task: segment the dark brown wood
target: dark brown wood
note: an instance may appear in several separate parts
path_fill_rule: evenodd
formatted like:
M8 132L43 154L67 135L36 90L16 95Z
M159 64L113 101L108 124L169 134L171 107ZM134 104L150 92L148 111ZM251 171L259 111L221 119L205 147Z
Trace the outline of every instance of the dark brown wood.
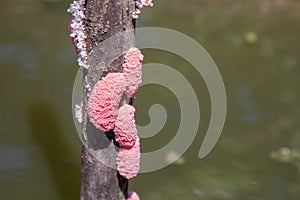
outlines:
M84 71L83 85L89 85L92 89L97 81L110 72L122 72L122 56L119 56L112 61L104 58L109 50L109 53L124 52L124 50L134 46L134 21L131 16L135 8L134 0L86 0L86 15L87 43L88 61L89 69ZM113 140L114 135L112 132L104 134L95 128L90 122L86 111L88 99L90 91L86 86L83 92L83 103L84 107L83 118L83 131L82 136L84 143L82 147L82 168L81 191L81 200L121 200L126 199L128 186L128 180L124 179L118 174L116 169L108 166L115 166L116 152L116 147ZM105 41L113 36L124 32L125 31L130 31L118 40L113 39L109 45L103 45L103 41Z

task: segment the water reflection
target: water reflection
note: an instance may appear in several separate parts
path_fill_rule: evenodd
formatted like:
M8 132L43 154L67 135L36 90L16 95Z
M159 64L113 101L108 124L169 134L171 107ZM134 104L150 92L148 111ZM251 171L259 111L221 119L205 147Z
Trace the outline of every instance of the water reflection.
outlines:
M39 148L42 153L43 153L50 171L51 175L55 182L55 184L59 193L59 199L65 200L66 199L77 199L79 195L79 188L80 180L79 175L80 169L78 163L74 162L68 158L68 156L72 157L72 151L68 148L68 144L64 142L63 135L61 129L60 124L57 118L55 110L45 102L32 102L28 107L29 122L32 129L31 134L33 141Z
M16 146L7 146L9 145L0 147L0 171L4 172L4 173L8 172L12 173L16 170L24 170L30 167L29 154L28 150L24 148ZM3 179L2 175L0 178Z

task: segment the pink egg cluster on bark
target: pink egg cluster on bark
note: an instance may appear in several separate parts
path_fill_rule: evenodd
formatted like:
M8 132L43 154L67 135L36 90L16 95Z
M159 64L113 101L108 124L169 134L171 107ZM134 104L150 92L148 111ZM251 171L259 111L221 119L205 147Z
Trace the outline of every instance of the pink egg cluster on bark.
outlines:
M114 134L115 132L115 140L119 143L120 147L132 147L135 143L137 135L137 131L134 118L135 108L130 105L126 104L119 108L118 115L115 125Z
M140 50L136 48L130 48L124 57L123 71L126 82L126 94L129 98L135 95L139 87L142 82L142 66L143 56Z
M118 114L118 109L120 101L124 93L125 89L125 81L123 73L109 73L106 77L102 78L94 87L89 98L88 107L88 114L93 125L104 132L108 131L113 130L115 126L115 122Z
M138 174L139 169L140 157L140 142L138 137L136 137L136 140L134 146L130 148L126 148L124 147L119 149L118 155L117 158L117 169L121 176L122 176L127 179L130 179L134 177Z
M124 57L123 73L110 73L96 83L89 98L87 111L91 122L97 128L104 132L113 130L115 134L115 140L119 143L120 147L117 158L117 169L121 176L125 178L130 179L136 176L139 170L140 156L140 142L137 133L134 116L135 109L132 105L125 104L119 108L120 102L124 94L129 98L135 95L142 81L142 64L143 56L138 48L130 48Z
M128 194L128 196L126 200L140 200L140 199L137 193L133 191L130 191Z

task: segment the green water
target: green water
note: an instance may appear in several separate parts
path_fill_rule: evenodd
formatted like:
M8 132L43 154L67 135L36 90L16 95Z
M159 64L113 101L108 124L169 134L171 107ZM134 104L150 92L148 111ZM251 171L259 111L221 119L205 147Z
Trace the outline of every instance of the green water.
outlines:
M300 2L293 0L246 0L242 1L234 0L221 1L213 0L160 0L156 0L154 8L145 8L138 22L138 26L158 26L177 30L190 36L204 46L216 63L222 75L227 92L228 108L225 126L218 144L208 156L202 160L198 159L198 152L209 123L210 115L210 101L207 88L203 80L185 60L167 52L152 50L144 50L145 62L157 62L171 66L182 73L191 83L196 90L200 102L201 114L200 130L195 140L184 156L186 163L182 166L171 166L151 173L141 174L130 182L130 188L138 192L143 200L203 199L212 200L240 199L251 200L298 200L300 196L300 174L295 166L276 162L270 158L270 152L283 146L300 148L300 93L298 88L300 84ZM58 0L1 0L0 5L0 69L1 113L0 128L1 132L0 149L0 200L78 199L80 191L80 142L73 123L71 103L73 82L78 68L73 48L68 37L67 26L70 15L65 12L70 2ZM154 137L142 140L142 150L146 152L159 148L172 139L178 126L180 114L177 101L166 89L155 85L141 88L136 98L137 122L144 125L148 122L147 109L152 103L161 103L167 110L169 118L163 130Z

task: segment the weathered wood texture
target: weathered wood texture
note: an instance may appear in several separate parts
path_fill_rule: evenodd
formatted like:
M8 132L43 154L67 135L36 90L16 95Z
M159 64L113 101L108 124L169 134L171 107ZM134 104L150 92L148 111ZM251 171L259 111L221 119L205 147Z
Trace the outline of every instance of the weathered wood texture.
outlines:
M84 70L83 85L89 84L92 89L98 80L110 72L122 72L122 58L119 53L134 46L134 20L132 20L131 15L135 8L134 0L86 0L86 7L87 46L89 70ZM82 147L82 169L81 192L81 200L121 200L126 199L128 183L127 180L118 175L116 168L115 170L116 147L112 139L115 135L112 133L103 134L93 126L89 120L86 110L87 108L88 97L90 92L86 86L83 90L83 103L84 107L83 120L83 131L82 136L84 143ZM113 36L124 32L125 31L130 31L121 37L114 38L105 45L103 45L103 41L106 41ZM111 59L109 55L119 55L115 58Z

